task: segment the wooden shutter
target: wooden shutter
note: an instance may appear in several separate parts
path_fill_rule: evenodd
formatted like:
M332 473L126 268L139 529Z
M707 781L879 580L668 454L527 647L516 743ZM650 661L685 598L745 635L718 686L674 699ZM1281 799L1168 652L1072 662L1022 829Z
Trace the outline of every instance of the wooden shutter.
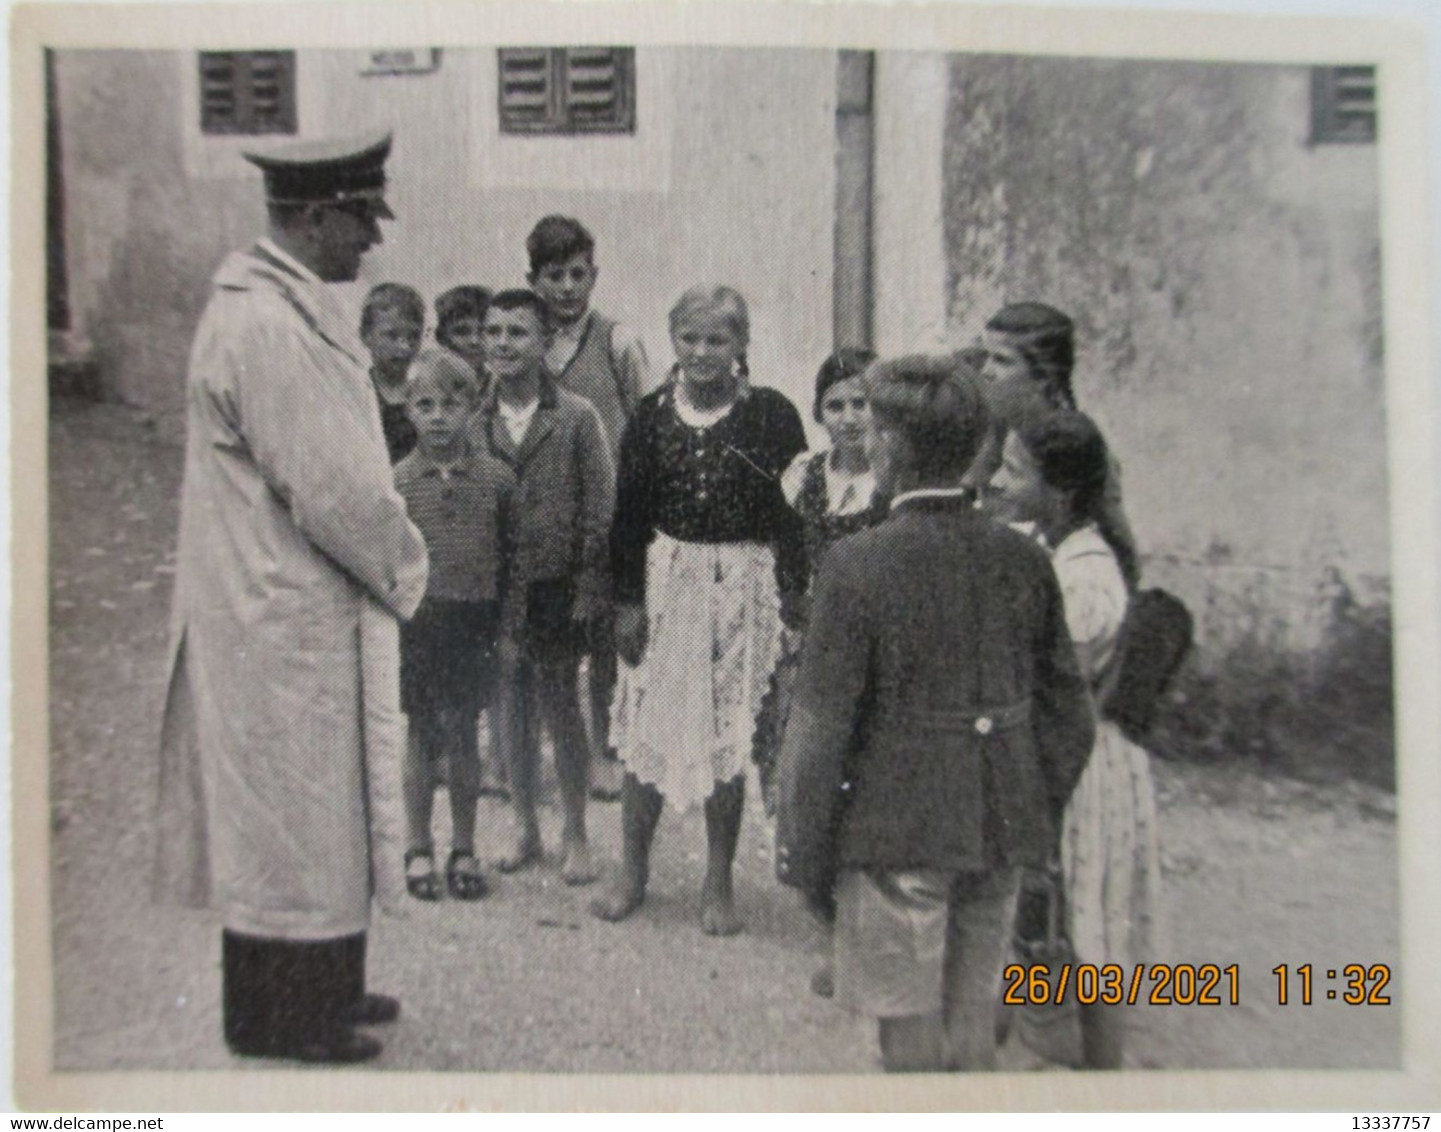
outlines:
M499 103L501 132L558 134L635 131L634 48L516 48L499 50Z
M1366 143L1375 141L1377 133L1377 111L1375 66L1315 67L1312 71L1312 143Z
M200 52L201 126L203 134L295 134L297 126L294 51L263 51L259 52Z
M543 132L553 130L557 119L556 84L551 52L546 49L500 49L499 54L500 114L501 127L504 132Z
M596 49L577 48L564 51L564 100L571 128L578 132L593 131L630 132L634 127L632 88L633 50L624 48Z

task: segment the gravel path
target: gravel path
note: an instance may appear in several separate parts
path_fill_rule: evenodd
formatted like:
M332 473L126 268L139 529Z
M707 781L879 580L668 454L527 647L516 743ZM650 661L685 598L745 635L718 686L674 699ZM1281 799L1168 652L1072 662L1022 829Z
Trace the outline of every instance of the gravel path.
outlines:
M819 955L814 931L790 894L773 882L767 825L752 792L738 867L738 899L748 930L732 940L709 939L697 927L703 824L698 816L665 816L659 836L651 901L625 925L599 924L584 911L591 891L563 886L554 861L517 877L495 877L494 895L477 905L416 905L407 919L378 918L371 936L371 985L402 996L405 1015L389 1032L380 1068L597 1072L857 1073L879 1069L872 1034L806 989ZM59 403L51 418L52 815L55 975L55 1065L57 1069L235 1068L219 1037L218 924L210 918L156 907L148 901L150 829L181 454L121 407ZM1328 1003L1277 1007L1273 966L1311 962L1319 970L1354 963L1397 965L1399 927L1394 798L1363 787L1311 787L1239 770L1180 766L1158 761L1171 961L1241 965L1241 1005L1137 1009L1130 1064L1174 1068L1385 1067L1399 1064L1399 1010ZM500 852L509 829L502 804L483 801L479 844L486 853ZM593 806L593 838L604 855L618 851L618 806ZM1004 1069L1052 1069L1014 1039L1001 1051ZM1388 989L1399 1000L1399 971Z

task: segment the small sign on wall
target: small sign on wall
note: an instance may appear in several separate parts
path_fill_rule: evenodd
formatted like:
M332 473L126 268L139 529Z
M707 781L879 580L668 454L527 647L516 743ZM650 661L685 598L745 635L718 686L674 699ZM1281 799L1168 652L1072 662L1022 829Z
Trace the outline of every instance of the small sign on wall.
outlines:
M378 49L365 52L361 74L367 76L432 73L438 69L440 57L440 48L406 49Z

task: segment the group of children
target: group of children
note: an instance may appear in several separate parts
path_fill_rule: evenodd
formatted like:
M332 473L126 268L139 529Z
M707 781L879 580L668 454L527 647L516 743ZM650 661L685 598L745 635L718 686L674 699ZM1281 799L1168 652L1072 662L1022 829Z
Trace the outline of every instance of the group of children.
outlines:
M571 885L595 880L585 814L593 756L611 752L612 710L627 770L621 787L623 859L617 884L591 906L596 917L622 920L642 904L660 801L704 805L709 853L701 923L713 935L739 930L729 886L743 800L744 756L756 756L770 805L795 682L817 699L820 678L801 664L812 580L838 540L881 523L903 493L926 516L944 502L949 522L963 523L989 491L995 519L1028 524L1052 553L1083 678L1098 693L1115 666L1116 642L1138 571L1134 543L1120 507L1118 469L1093 425L1076 411L1070 387L1074 329L1064 314L1038 304L1015 304L995 316L979 349L947 360L907 359L877 367L865 351L838 351L817 374L814 416L830 435L830 449L810 454L796 409L775 390L749 385L745 300L728 288L687 292L670 315L677 360L669 379L652 393L640 340L589 307L597 276L594 239L577 220L550 215L527 238L529 289L452 288L435 300L435 348L422 349L425 305L412 288L382 283L367 296L360 325L398 488L430 551L430 585L417 615L402 628L402 705L411 722L405 774L407 890L418 899L479 900L488 890L473 841L481 779L476 720L485 711L517 822L514 845L496 865L514 871L541 859L536 793L542 728L550 732L563 814L562 877ZM1154 799L1144 752L1112 726L1103 728L1072 805L1041 816L1067 876L1066 917L1084 961L1136 961L1150 951L1156 876ZM854 926L856 893L839 858L815 873L842 895L835 970L819 971L814 989L863 1006L857 954L935 951L941 938L910 938L920 921L878 888L866 935ZM888 1067L990 1065L975 1003L964 1021L921 1017L955 990L949 984L905 995L904 1023L881 1029ZM1119 1065L1120 1036L1112 1014L1085 1017L1088 1064ZM433 795L442 776L448 787L454 840L443 873L437 872L431 826ZM1014 920L1019 880L1007 871L988 912L999 934ZM902 852L914 815L883 814L869 837ZM807 721L786 741L786 758L831 758L803 751L818 708L801 698ZM817 840L844 856L845 819L825 809ZM823 635L811 647L810 668L836 663L848 646ZM869 773L852 761L837 776L835 797L867 786ZM840 713L875 710L876 696L911 694L900 685L865 691ZM959 597L913 630L920 641L966 602ZM888 382L890 423L877 423L872 384ZM806 892L825 919L835 919L834 894ZM890 629L876 631L902 661L910 647ZM936 1053L948 1024L964 1055ZM971 741L987 747L990 718L978 715ZM990 859L995 847L981 843L956 859ZM921 767L896 797L926 788ZM953 944L944 914L926 921ZM994 612L973 585L977 618ZM1041 863L1011 846L1007 863ZM833 600L829 617L858 615ZM1069 641L1061 671L1077 670ZM1026 558L1005 547L997 561ZM895 471L910 459L912 480Z
M504 871L520 870L542 856L536 797L541 728L551 731L564 816L562 876L573 885L595 879L585 822L591 745L576 685L582 660L588 657L595 739L603 755L615 664L608 623L608 545L619 437L645 383L646 358L640 342L588 307L596 275L593 237L574 219L547 216L528 238L530 288L498 291L466 284L444 292L435 302L435 348L421 349L426 311L418 292L393 282L374 286L364 302L360 326L398 489L426 541L431 563L427 595L415 617L402 628L401 702L410 722L405 778L408 842L405 860L407 890L421 900L438 900L442 891L431 831L433 797L440 780L448 785L453 841L442 878L453 899L477 900L488 890L473 842L481 775L476 719L488 710L494 751L516 814L515 847L496 864Z

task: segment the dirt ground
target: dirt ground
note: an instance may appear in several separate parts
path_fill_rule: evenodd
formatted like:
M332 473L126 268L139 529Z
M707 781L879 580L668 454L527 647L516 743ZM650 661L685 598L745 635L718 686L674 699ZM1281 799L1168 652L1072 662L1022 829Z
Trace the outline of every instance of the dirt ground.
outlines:
M601 924L584 911L590 891L564 887L555 866L496 880L493 896L476 905L420 905L405 919L378 918L371 935L371 985L401 996L405 1015L388 1033L379 1068L488 1071L807 1073L879 1071L873 1033L806 989L818 957L816 934L791 893L774 883L767 824L752 790L738 869L738 899L748 930L732 940L707 939L697 925L703 835L700 818L667 816L659 833L652 897L639 917L623 925ZM181 454L124 408L63 401L52 409L50 440L51 580L51 788L55 1043L56 1069L238 1068L220 1039L217 921L152 905L148 897L151 821ZM1199 768L1154 760L1161 802L1168 961L1240 966L1240 1005L1136 1008L1128 1065L1172 1068L1361 1068L1399 1065L1400 1008L1325 1001L1323 973L1353 963L1391 965L1391 1001L1401 1000L1395 803L1391 795L1356 785L1313 787L1234 768ZM1279 1007L1273 967L1310 962L1316 970L1316 1002ZM509 826L500 802L483 802L479 843L487 853L500 851ZM592 834L603 855L619 849L617 805L595 805ZM1054 1069L1014 1037L1001 1052L1003 1069Z

